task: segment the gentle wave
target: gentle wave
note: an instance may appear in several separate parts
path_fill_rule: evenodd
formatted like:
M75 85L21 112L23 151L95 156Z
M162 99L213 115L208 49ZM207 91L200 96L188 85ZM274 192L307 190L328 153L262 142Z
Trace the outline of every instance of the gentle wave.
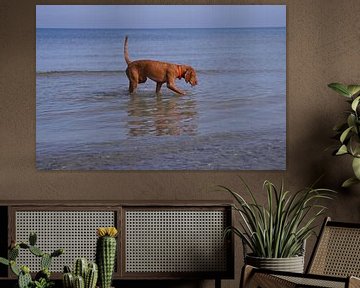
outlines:
M110 76L125 73L125 70L100 70L102 71L94 70L67 70L63 71L37 71L35 75L44 77L55 76L86 76L97 75ZM252 73L268 73L285 72L281 70L270 69L266 70L267 69L252 69L254 70L248 69L234 69L214 70L211 69L207 70L196 70L197 74L210 75L229 74Z

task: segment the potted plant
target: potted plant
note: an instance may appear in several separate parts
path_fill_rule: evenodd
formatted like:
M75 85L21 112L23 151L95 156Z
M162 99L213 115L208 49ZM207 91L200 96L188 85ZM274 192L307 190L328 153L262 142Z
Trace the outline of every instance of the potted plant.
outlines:
M77 287L88 288L96 288L97 281L98 277L98 268L97 264L93 262L89 262L86 258L82 257L81 258L77 258L75 262L73 268L73 272L69 266L64 266L64 272L62 278L63 288L73 288Z
M291 193L285 190L283 185L278 189L274 184L267 180L263 184L267 194L267 202L265 206L259 203L256 199L253 192L242 179L247 193L252 201L247 201L243 196L229 188L220 185L220 187L230 193L234 198L236 202L233 206L240 216L239 227L232 226L226 229L226 234L231 232L240 237L246 250L250 250L250 253L244 255L245 263L256 267L274 270L297 272L303 273L304 263L304 248L305 242L314 232L316 219L324 213L326 207L317 203L320 199L331 199L331 195L334 191L327 189L323 189L305 188L295 193Z
M343 182L342 187L348 187L354 184L360 183L360 109L359 105L360 99L360 85L346 85L339 83L332 83L327 86L339 94L347 98L347 102L351 105L350 109L347 113L347 118L345 122L338 125L334 128L337 134L340 144L334 152L334 155L349 155L353 158L352 161L352 166L354 174L354 177L352 177Z
M99 288L111 288L112 277L114 270L115 263L116 257L116 249L117 243L116 239L118 232L115 227L99 227L97 230L97 236L98 236L96 248L96 260L99 270Z
M69 266L64 266L63 281L63 288L95 288L97 283L99 288L113 288L111 285L116 259L116 249L117 243L116 239L118 232L115 227L99 227L96 232L98 237L96 248L96 263L90 262L85 258L82 257L75 260L73 272Z
M37 235L34 233L30 233L29 239L29 243L21 242L18 243L14 242L11 245L8 252L8 259L6 258L0 257L0 263L5 265L10 266L11 271L18 277L18 288L49 288L54 286L54 282L50 280L50 266L54 257L58 257L64 253L64 249L58 249L50 253L46 253L41 250L36 244L37 240ZM30 272L30 268L25 265L19 265L16 261L20 253L20 249L27 250L35 256L40 258L40 266L41 270L36 274L33 280Z

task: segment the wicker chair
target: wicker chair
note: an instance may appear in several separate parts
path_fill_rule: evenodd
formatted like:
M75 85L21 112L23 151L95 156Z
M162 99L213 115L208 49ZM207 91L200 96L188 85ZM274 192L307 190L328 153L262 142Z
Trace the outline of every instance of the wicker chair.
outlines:
M331 218L326 218L323 225L308 266L304 274L286 272L282 272L258 269L248 265L244 266L240 283L240 287L245 288L259 287L263 288L286 287L312 287L351 288L360 287L360 248L360 224L343 223L331 221Z

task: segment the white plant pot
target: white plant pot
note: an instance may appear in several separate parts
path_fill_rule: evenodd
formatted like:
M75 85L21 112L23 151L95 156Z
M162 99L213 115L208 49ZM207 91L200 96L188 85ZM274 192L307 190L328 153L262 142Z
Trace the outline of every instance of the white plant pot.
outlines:
M250 255L246 255L245 259L245 263L252 266L259 268L272 270L279 271L293 272L302 273L304 272L304 256L298 256L286 258L271 258L255 257Z

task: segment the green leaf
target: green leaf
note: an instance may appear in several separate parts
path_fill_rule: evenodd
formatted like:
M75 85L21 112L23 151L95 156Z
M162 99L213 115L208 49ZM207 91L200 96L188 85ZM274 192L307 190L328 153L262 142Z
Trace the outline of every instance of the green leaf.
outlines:
M349 115L347 119L347 123L349 127L351 126L355 126L356 124L356 116L352 113L350 114Z
M340 139L341 143L345 143L344 142L346 139L349 133L352 129L354 127L350 126L352 127L349 127L341 134Z
M360 92L360 85L348 85L347 88L348 91L351 96L353 96Z
M350 91L349 93L347 86L340 83L330 83L332 84L328 84L328 87L332 89L341 95L349 98L351 97Z
M358 135L353 135L350 137L349 144L351 150L351 154L355 157L359 157L360 155L360 139Z
M355 111L356 111L358 105L360 100L360 96L359 96L355 98L351 105L352 110Z
M347 149L346 145L342 145L338 150L336 153L336 155L343 155L348 153L348 149Z
M5 258L1 257L0 258L0 263L5 265L9 265L9 260Z
M360 158L355 157L353 160L352 165L353 170L356 177L356 178L360 180Z
M343 182L342 187L347 188L353 185L358 184L360 183L360 180L355 177L351 177L353 178L350 178Z

